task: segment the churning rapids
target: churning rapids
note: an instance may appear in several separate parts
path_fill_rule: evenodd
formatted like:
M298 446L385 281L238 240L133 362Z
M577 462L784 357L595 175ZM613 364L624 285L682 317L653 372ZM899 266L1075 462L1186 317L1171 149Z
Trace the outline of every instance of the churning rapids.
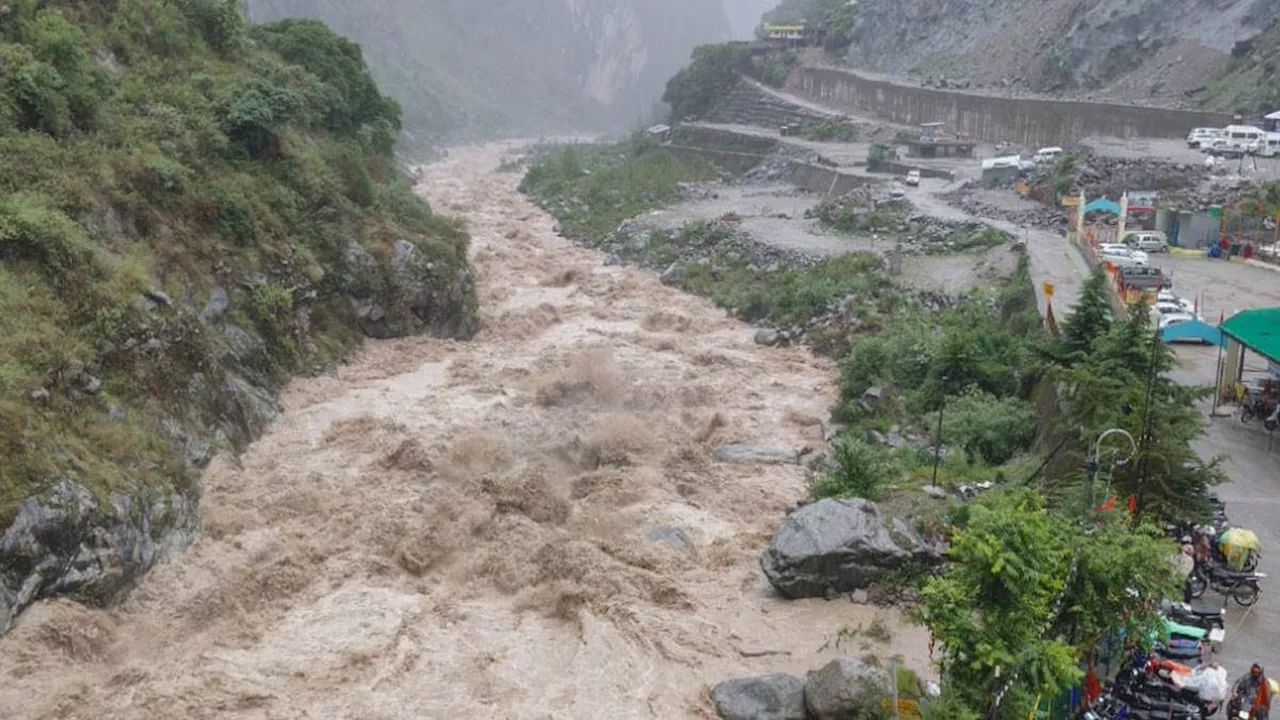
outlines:
M706 687L729 677L782 671L802 674L837 655L837 631L872 619L874 609L844 602L786 601L771 597L756 560L788 506L804 494L806 479L799 466L721 465L711 459L716 445L742 443L794 449L820 445L826 409L834 397L835 368L804 350L754 346L751 330L702 300L663 286L651 272L601 265L601 256L554 235L552 220L515 192L519 176L495 171L508 146L463 149L427 171L421 190L438 210L467 217L481 286L482 332L470 343L422 339L370 342L360 357L330 376L296 381L285 395L285 417L242 457L220 456L204 476L204 538L184 556L150 574L120 607L101 612L58 600L32 607L0 642L0 716L7 718L712 718ZM889 622L909 663L923 668L924 631Z

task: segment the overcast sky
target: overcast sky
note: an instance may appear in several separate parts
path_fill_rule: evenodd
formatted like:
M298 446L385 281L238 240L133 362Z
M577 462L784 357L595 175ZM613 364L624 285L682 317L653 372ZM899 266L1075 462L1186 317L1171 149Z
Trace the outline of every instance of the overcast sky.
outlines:
M731 23L735 39L750 39L762 16L765 12L778 4L779 0L722 0Z

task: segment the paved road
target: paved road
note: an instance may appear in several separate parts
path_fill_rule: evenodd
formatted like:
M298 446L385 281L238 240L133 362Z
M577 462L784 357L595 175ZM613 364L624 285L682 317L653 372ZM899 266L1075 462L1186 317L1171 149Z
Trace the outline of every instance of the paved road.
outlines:
M1206 434L1194 446L1203 459L1222 457L1230 482L1216 491L1226 503L1229 520L1258 534L1264 549L1260 570L1273 576L1266 581L1260 602L1250 610L1228 603L1228 637L1221 658L1234 679L1256 661L1280 672L1280 567L1274 560L1280 549L1280 432L1270 452L1268 436L1260 423L1241 424L1233 406L1221 409L1228 417L1212 418ZM1203 297L1202 313L1210 323L1216 323L1221 313L1254 308L1280 306L1280 273L1254 266L1202 258L1154 257L1153 263L1172 273L1175 291L1186 297ZM1178 346L1176 350L1181 366L1172 376L1185 384L1212 385L1215 379L1218 356L1216 349L1194 346ZM1246 356L1246 371L1265 372L1266 363L1256 356ZM1221 602L1221 598L1208 594L1204 602ZM1209 402L1204 408L1206 418L1212 408Z

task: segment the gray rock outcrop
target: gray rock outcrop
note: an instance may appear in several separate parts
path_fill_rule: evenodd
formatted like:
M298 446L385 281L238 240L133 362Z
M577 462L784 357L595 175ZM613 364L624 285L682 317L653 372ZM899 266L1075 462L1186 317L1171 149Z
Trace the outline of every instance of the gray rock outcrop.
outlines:
M773 674L732 680L720 683L712 689L711 696L720 717L724 720L806 720L805 693L805 682L798 678L787 674Z
M149 568L186 548L198 536L200 523L197 497L177 492L144 505L127 495L113 493L104 506L87 488L64 478L43 496L22 501L16 518L0 540L0 556L4 561L0 568L0 633L7 631L19 611L43 596L66 595L97 606L107 606Z
M824 499L794 511L786 518L760 559L761 569L777 591L788 598L822 597L867 588L884 574L912 560L933 563L940 561L940 556L904 523L887 519L875 503L858 499L846 500Z
M804 697L809 716L815 720L858 720L869 717L879 717L873 713L880 711L887 696L888 683L885 673L881 670L851 658L841 658L832 661L818 670L808 672L804 686Z

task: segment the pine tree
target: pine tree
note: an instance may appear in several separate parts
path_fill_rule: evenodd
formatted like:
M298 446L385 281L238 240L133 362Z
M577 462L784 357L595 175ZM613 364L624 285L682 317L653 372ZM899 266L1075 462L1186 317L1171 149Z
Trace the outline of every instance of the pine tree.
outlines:
M1107 298L1107 276L1099 266L1094 271L1082 289L1078 305L1064 325L1063 339L1070 352L1077 353L1088 352L1094 340L1107 333L1112 323L1112 311Z

